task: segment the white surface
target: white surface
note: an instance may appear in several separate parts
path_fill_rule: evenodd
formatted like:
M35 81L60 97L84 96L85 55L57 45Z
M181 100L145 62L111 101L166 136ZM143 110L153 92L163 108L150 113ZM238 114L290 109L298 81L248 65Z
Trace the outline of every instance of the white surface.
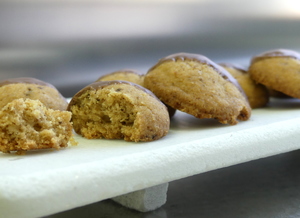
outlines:
M297 149L300 147L300 100L281 100L270 104L269 108L253 110L251 120L233 126L223 125L214 120L200 120L186 114L178 112L171 123L170 133L164 138L154 142L146 143L132 143L119 140L89 140L76 136L80 144L58 151L41 151L29 152L25 155L21 156L10 154L0 154L1 175L0 180L0 205L1 217L31 217L42 216L50 214L110 198L189 176L219 168Z
M164 183L164 184L157 185L152 187L130 193L112 198L114 201L126 207L142 212L146 212L154 210L160 207L166 203L167 197L168 183Z

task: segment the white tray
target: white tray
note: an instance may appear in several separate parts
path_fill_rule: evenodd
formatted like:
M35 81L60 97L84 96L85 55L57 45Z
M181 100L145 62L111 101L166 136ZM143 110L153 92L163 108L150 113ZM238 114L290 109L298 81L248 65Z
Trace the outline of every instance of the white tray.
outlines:
M273 100L266 109L254 109L250 121L241 122L234 126L220 124L214 120L200 120L179 111L172 120L169 135L157 141L145 143L132 143L121 140L88 140L76 135L79 145L56 151L45 150L29 152L25 155L20 156L12 154L0 154L0 217L34 217L47 215L110 198L204 172L228 166L294 150L300 148L300 100L295 99L281 100Z

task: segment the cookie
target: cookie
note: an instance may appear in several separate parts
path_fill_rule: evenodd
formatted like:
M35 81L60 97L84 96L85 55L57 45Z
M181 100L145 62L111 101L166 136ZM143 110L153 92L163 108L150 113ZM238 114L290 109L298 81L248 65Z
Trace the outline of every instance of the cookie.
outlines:
M144 79L144 75L141 74L136 71L137 70L123 69L125 70L121 70L110 73L102 76L97 79L96 82L100 81L104 81L119 80L127 81L138 84L138 85L143 86Z
M300 70L300 53L291 50L281 49L277 49L279 50L274 50L263 53L252 58L249 69L249 72L251 76L257 83L261 83L267 87L276 91L281 92L291 97L300 98L300 88L299 90L300 76L299 72Z
M248 120L251 115L251 108L243 91L236 80L223 68L204 56L196 54L184 53L177 53L159 60L159 62L150 69L145 76L144 83L145 87L152 91L154 94L166 104L174 108L190 114L198 118L216 118L220 123L227 124L234 124L238 123L237 119L244 120Z
M221 63L220 65L228 71L238 82L244 91L248 99L250 105L252 109L257 108L265 107L269 101L269 94L268 89L264 86L260 84L257 84L250 76L246 69L241 66L236 65L227 63Z
M136 84L125 81L99 81L91 84L79 91L71 100L67 109L72 113L72 121L75 132L89 139L97 138L116 139L123 139L127 141L132 141L136 142L143 141L151 141L156 140L164 136L168 133L170 124L169 115L166 106L148 90Z
M39 100L48 108L56 110L62 110L60 111L66 110L68 103L66 100L53 85L34 78L23 77L25 78L15 78L3 80L0 81L0 108L2 108L8 103L16 99L22 98L26 99Z
M19 152L40 149L47 149L52 148L57 149L68 146L68 142L72 139L73 134L72 125L70 121L71 117L71 113L67 111L52 110L48 108L38 100L34 100L21 98L13 100L0 109L0 151L6 153L10 153L11 151L15 151Z

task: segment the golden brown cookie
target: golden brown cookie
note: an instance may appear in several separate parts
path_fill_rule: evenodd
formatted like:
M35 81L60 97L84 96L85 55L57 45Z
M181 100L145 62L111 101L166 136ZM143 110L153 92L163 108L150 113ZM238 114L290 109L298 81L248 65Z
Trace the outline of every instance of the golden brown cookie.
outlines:
M137 84L141 86L144 86L144 75L139 74L137 71L133 70L129 70L125 69L126 70L122 70L118 71L102 76L96 80L96 82L100 81L104 81L119 80L131 82ZM166 104L169 114L170 118L173 117L176 111L175 109L167 105Z
M251 109L249 104L243 91L237 82L226 70L202 55L185 53L179 53L168 56L162 59L155 65L151 68L145 76L144 83L145 87L152 91L155 95L165 103L174 108L193 115L198 118L216 118L220 123L237 124L237 119L244 120L248 120L251 114Z
M53 85L34 78L23 77L25 78L15 78L3 80L0 81L0 109L10 102L16 99L22 98L27 99L39 100L47 107L56 110L66 110L68 104L66 100Z
M123 69L123 70L116 71L102 76L97 79L96 82L100 81L104 81L119 80L127 81L138 84L138 85L143 86L144 79L144 75L143 75L137 72L139 71L127 69Z
M73 137L72 129L72 125L70 121L71 117L71 113L67 111L54 110L47 108L38 100L25 99L21 98L12 101L0 109L0 151L7 153L14 151L21 152L30 150L52 148L58 149L62 147L67 147L69 140Z
M300 53L290 50L282 49L272 50L256 56L252 58L251 63L249 68L249 72L251 76L255 81L264 85L271 89L281 92L285 94L296 98L300 98L300 91L299 87L300 81Z
M260 84L257 84L250 76L246 69L241 66L239 66L234 64L224 63L219 64L228 71L238 82L244 91L246 95L248 98L249 103L252 109L256 108L260 108L266 106L266 105L269 101L269 93L266 87Z
M148 90L136 84L125 81L99 81L91 84L79 91L71 100L67 109L72 112L72 118L74 130L79 134L88 139L96 138L117 139L123 139L127 141L151 141L156 140L164 136L168 133L170 123L169 116L166 106Z

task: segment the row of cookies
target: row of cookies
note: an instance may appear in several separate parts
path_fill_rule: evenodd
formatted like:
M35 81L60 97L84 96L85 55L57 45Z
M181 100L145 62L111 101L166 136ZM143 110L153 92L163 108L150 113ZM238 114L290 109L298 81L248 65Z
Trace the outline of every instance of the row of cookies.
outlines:
M68 142L72 139L72 124L75 131L84 137L89 138L123 139L127 141L154 141L164 136L169 132L170 119L177 109L200 118L216 118L220 123L234 125L240 120L248 120L251 115L251 109L265 106L269 99L269 90L276 90L297 97L292 93L278 87L283 79L274 76L270 79L266 79L275 71L273 66L285 66L285 71L281 70L281 76L290 78L283 74L288 68L294 69L299 60L296 52L285 50L276 50L254 57L248 71L233 64L217 64L206 57L198 54L180 53L174 54L161 59L145 75L139 74L133 70L122 70L102 76L78 92L71 100L69 104L52 85L30 78L26 78L6 80L0 83L0 133L0 150L4 152L48 148L66 147ZM269 65L273 70L265 70ZM285 88L290 86L284 84ZM51 116L54 120L49 120Z
M238 120L248 120L251 114L251 109L265 107L269 101L269 97L288 96L299 98L297 83L297 78L300 56L297 52L284 49L279 49L265 52L259 55L254 56L251 60L249 69L230 63L223 63L217 64L206 57L198 54L180 53L174 54L161 59L152 67L148 71L146 75L140 74L133 70L121 70L102 76L96 80L96 82L103 81L120 80L132 82L151 90L167 107L171 118L176 109L186 112L200 118L213 118L224 124L236 124Z
M299 98L297 82L300 54L294 51L283 49L279 49L266 52L253 57L251 60L249 69L232 63L221 63L217 65L202 55L194 54L180 53L171 55L162 59L154 66L150 69L146 75L139 74L133 70L123 70L111 73L101 77L96 81L120 80L124 80L133 82L145 87L152 91L156 95L170 108L174 108L185 111L192 110L187 107L182 106L182 102L186 102L189 96L180 99L180 94L184 92L194 96L191 98L201 97L201 102L205 99L210 99L206 95L211 90L215 91L220 84L216 84L212 73L207 72L203 75L203 70L199 66L206 66L213 67L215 71L224 72L219 66L223 67L227 71L235 78L228 79L238 87L241 87L252 109L265 107L269 101L269 97L292 97ZM205 90L201 90L201 94L196 92L199 85L203 86L204 82L206 86ZM186 66L189 62L196 63L193 69ZM205 108L209 107L212 100L208 100L205 104ZM175 104L172 99L178 99ZM200 78L201 82L198 81Z
M178 53L162 59L150 69L146 75L141 75L132 70L123 70L104 75L91 84L81 90L72 98L68 108L72 113L72 118L74 129L77 133L87 138L124 139L128 141L150 141L158 139L164 136L168 133L170 123L170 119L174 114L175 110L180 110L193 115L198 118L215 118L220 122L226 124L237 124L237 119L244 120L249 119L251 112L251 108L243 91L236 80L227 71L204 56L196 54Z

